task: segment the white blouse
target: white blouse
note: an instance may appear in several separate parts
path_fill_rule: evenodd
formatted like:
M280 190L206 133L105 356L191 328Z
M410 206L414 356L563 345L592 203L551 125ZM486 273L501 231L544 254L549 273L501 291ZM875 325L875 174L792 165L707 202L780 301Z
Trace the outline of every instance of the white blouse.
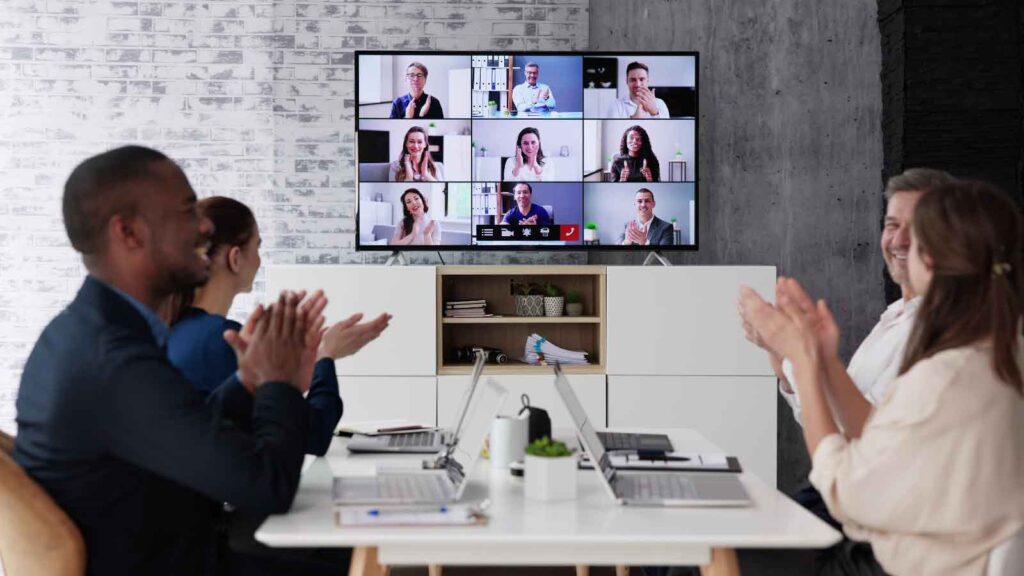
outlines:
M852 539L870 542L876 558L886 571L895 575L984 574L989 552L1024 527L1024 401L1021 394L998 378L993 369L991 348L983 344L943 351L914 365L908 372L896 380L889 393L871 413L859 438L850 440L837 433L821 440L813 456L810 480L821 493L832 515L842 523L844 530Z
M555 171L553 159L549 157L545 159L541 174L537 174L525 164L520 169L518 176L511 175L515 165L515 157L510 157L505 164L504 172L502 180L508 182L517 182L524 181L528 182L541 181L546 182L555 181Z

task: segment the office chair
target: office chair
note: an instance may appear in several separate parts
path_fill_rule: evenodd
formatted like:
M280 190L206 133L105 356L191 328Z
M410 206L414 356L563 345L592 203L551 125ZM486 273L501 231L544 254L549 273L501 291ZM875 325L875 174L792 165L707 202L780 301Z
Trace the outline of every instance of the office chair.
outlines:
M10 456L13 446L13 438L0 431L0 509L4 510L4 518L0 525L0 561L6 574L21 576L81 576L85 573L86 553L84 542L77 528L46 492L25 473Z
M1015 536L998 546L990 552L985 576L1014 576L1024 574L1024 530L1020 530Z

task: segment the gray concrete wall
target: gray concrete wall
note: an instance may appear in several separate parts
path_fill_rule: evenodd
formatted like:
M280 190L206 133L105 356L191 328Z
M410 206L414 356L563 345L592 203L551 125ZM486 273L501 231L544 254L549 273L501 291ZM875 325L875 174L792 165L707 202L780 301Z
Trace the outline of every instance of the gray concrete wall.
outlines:
M843 330L842 353L847 359L884 309L881 256L879 252L882 170L880 39L874 0L811 2L805 0L645 1L590 0L590 49L595 50L694 50L700 52L699 197L699 253L670 255L676 264L776 264L780 274L799 278L813 295L827 298ZM806 475L808 464L800 433L780 398L779 487L787 490ZM591 263L638 264L643 256L596 252L589 257Z

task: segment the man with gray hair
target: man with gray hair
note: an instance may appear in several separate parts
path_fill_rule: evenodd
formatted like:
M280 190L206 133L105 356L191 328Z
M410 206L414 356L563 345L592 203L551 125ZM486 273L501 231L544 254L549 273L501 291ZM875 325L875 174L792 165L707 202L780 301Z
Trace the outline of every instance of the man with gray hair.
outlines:
M519 113L534 112L538 113L553 110L556 104L553 93L548 85L538 82L540 69L538 63L530 62L524 66L525 82L514 87L512 95L514 104Z
M912 168L889 179L885 191L887 203L880 243L883 259L894 282L899 285L902 297L887 307L875 326L853 355L847 369L838 356L838 332L824 326L819 338L826 377L825 382L830 394L841 399L833 405L842 407L837 419L848 437L858 437L873 406L883 400L897 375L921 299L910 283L908 268L908 256L911 240L911 223L916 204L926 191L956 180L945 171L923 168ZM792 409L797 422L801 421L800 400L791 384L792 373L789 361L766 347L758 334L752 329L745 316L744 294L741 290L739 309L748 340L769 351L772 367L778 378L780 392ZM838 528L839 524L829 515L821 496L808 484L794 495L794 499L809 510ZM786 294L805 305L814 305L797 284L797 290L785 289Z

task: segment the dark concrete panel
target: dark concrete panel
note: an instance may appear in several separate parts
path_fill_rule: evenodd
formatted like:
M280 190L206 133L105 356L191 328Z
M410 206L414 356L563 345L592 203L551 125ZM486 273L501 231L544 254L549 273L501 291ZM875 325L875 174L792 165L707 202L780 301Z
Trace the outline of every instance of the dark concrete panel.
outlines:
M590 48L596 50L695 50L700 52L699 194L700 252L668 255L673 264L750 264L778 266L779 273L800 279L813 295L827 298L843 330L842 353L847 359L884 309L879 248L882 175L881 43L875 0L818 3L798 0L710 2L657 0L642 3L590 0ZM807 461L799 431L788 417L779 419L779 487L789 489L806 474ZM590 263L640 264L643 255L591 253Z

